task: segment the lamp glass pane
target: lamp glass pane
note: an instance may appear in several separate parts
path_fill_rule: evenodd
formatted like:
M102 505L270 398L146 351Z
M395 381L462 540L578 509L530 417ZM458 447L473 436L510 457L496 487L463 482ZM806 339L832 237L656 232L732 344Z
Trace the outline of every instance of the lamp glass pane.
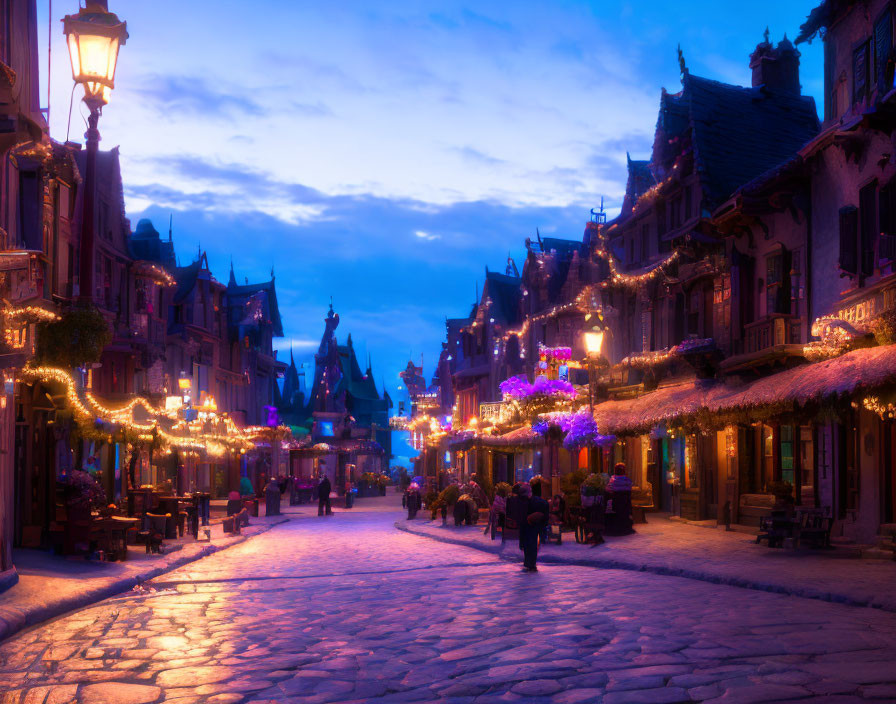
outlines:
M71 62L73 79L77 82L80 78L80 62L78 44L78 37L74 34L69 34L67 38L70 58Z
M79 38L79 49L82 80L97 79L106 79L110 60L110 53L113 40L109 37L81 34Z
M117 60L117 56L119 49L119 40L117 37L112 39L109 50L106 77L109 82L114 82Z

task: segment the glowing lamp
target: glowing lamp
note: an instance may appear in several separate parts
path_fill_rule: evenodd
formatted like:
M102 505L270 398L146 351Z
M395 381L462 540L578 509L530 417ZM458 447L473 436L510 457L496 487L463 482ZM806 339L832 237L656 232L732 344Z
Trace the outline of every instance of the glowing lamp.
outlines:
M64 32L66 36L74 81L84 87L86 103L96 106L106 105L114 83L119 47L124 45L128 36L125 23L120 21L116 15L108 11L106 0L87 0L86 6L74 15L68 15L63 18Z
M589 356L599 356L601 353L604 335L604 331L596 331L584 332L584 338L586 351Z

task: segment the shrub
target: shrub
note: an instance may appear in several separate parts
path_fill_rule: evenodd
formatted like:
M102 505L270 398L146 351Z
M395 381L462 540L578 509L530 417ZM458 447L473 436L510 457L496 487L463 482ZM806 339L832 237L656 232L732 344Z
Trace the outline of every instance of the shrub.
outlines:
M41 323L37 326L35 361L40 364L68 369L95 363L99 361L103 350L112 340L111 330L103 315L93 306L71 310L63 314L59 320Z
M567 507L572 508L581 506L581 486L588 475L587 469L577 469L562 476L560 480L561 491L566 499Z

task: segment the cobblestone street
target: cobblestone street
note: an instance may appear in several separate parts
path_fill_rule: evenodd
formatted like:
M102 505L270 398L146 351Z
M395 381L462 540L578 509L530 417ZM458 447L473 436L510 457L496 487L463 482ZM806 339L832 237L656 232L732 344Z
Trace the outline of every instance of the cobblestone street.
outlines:
M113 598L25 632L0 645L0 687L3 704L196 702L501 701L605 702L611 704L711 701L727 702L896 700L896 614L653 574L545 564L537 575L521 573L517 564L465 547L441 543L395 530L398 510L366 510L362 500L354 510L319 520L294 520L254 539L158 578L149 589Z

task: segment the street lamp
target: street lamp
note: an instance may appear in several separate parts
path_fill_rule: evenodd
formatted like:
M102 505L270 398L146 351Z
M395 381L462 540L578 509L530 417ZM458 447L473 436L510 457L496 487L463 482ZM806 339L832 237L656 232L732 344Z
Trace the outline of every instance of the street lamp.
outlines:
M128 36L125 23L120 21L116 15L108 11L107 0L87 0L86 6L76 14L66 16L62 20L67 41L72 68L73 80L84 87L84 102L89 107L88 128L86 134L86 165L84 177L85 196L83 201L80 262L80 286L79 297L83 303L93 299L94 252L94 221L96 156L100 137L97 126L101 109L107 102L113 88L119 48L125 43Z
M589 380L589 408L592 419L594 415L594 387L595 363L601 356L604 337L604 331L596 328L590 331L585 331L583 335L588 362ZM591 447L589 451L589 457L590 471L595 474L598 468L597 461L597 452L595 447Z

